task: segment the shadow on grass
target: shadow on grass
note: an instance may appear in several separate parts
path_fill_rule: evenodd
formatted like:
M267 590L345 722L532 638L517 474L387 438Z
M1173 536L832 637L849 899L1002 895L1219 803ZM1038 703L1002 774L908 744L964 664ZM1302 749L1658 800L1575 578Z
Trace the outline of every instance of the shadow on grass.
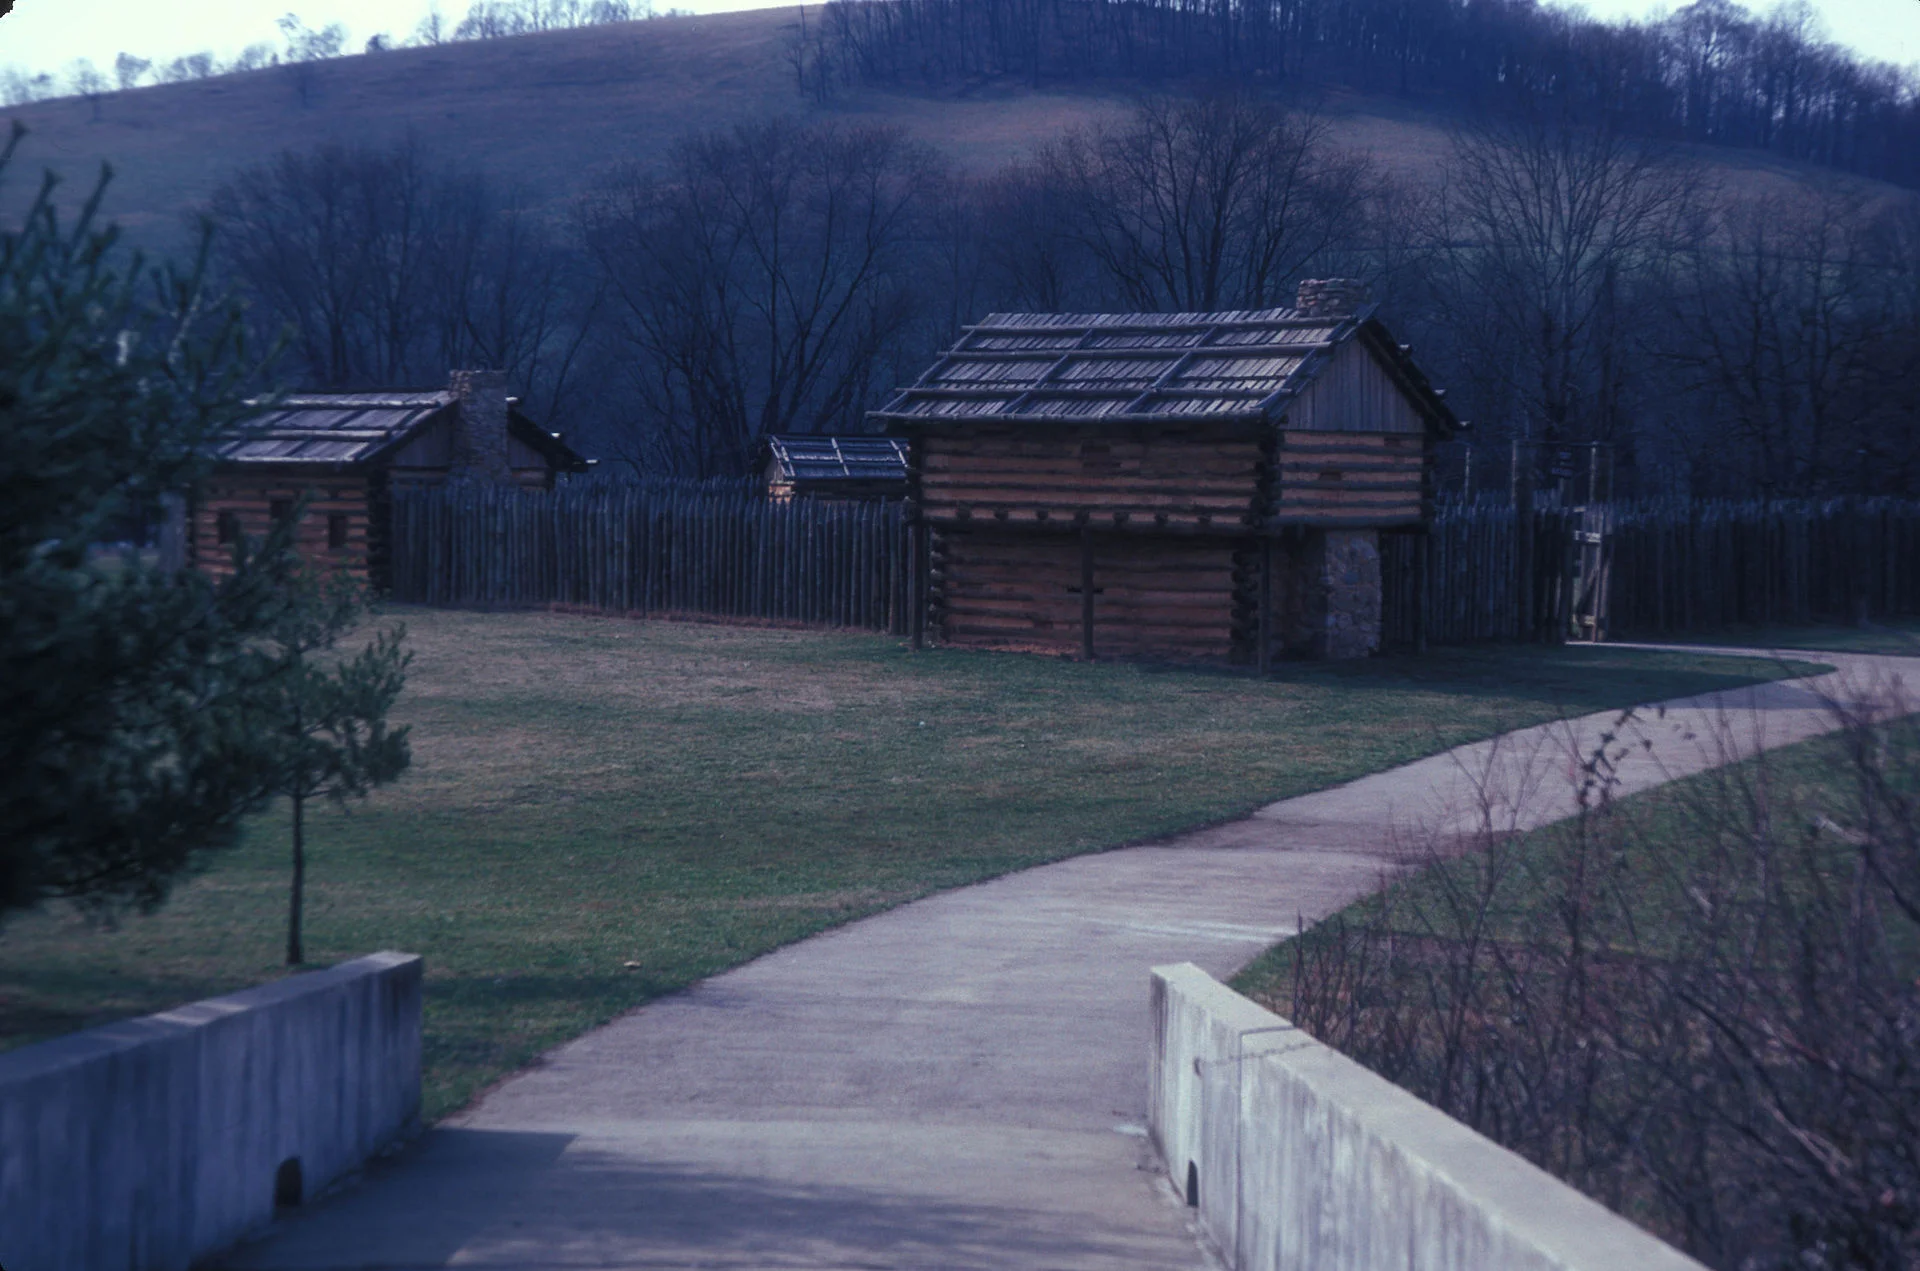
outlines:
M272 969L263 974L257 968L218 978L184 974L139 975L123 972L107 974L58 968L37 968L27 964L8 968L6 983L0 986L0 1052L32 1045L85 1029L99 1027L193 1002L221 996L278 978Z
M114 1014L103 1015L77 1010L55 1008L0 996L0 1048L11 1048L39 1043L122 1017Z

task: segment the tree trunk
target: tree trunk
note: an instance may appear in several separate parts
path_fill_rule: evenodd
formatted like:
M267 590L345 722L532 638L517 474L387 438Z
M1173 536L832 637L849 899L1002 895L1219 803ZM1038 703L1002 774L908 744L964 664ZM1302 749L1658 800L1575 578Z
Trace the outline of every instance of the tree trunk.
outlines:
M293 868L289 913L287 965L299 966L304 960L301 926L304 882L304 852L303 823L304 797L297 793L292 796L292 822Z

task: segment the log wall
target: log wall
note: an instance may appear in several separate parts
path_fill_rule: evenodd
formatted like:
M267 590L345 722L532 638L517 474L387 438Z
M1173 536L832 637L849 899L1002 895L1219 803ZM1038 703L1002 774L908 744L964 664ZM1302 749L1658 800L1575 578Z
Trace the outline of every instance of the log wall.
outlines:
M928 434L916 446L920 507L930 522L941 526L1032 527L1090 524L1094 529L1243 533L1258 513L1261 487L1268 466L1259 440L1250 436L1196 434L1190 427L1169 435L1149 432L1048 433L984 427L959 435Z
M238 532L257 542L272 528L272 504L279 499L295 505L304 494L310 497L295 540L302 558L333 568L345 568L358 577L367 578L370 563L381 554L381 530L375 510L378 500L365 475L325 476L229 474L209 478L199 491L190 516L189 559L198 567L219 577L231 572L231 544L220 542L219 526L222 513L232 513ZM345 517L345 543L338 548L328 545L331 516Z
M1417 525L1427 518L1429 451L1422 432L1335 433L1294 428L1290 412L1276 455L1273 496L1273 524L1338 529L1383 528Z
M1233 540L1156 538L1136 535L1094 535L1093 539L1093 645L1096 656L1165 656L1226 660L1244 646L1246 567ZM1083 647L1083 544L1080 535L948 530L937 535L934 549L932 615L943 641L958 645L1079 653Z

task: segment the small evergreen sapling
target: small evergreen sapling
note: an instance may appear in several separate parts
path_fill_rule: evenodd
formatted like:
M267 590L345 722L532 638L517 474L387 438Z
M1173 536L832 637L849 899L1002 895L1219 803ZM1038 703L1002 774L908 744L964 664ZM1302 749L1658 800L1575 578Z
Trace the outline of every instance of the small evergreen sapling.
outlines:
M411 654L404 649L404 626L378 631L356 655L344 656L338 646L364 620L367 610L361 591L341 575L328 578L302 576L288 593L288 602L261 654L270 669L258 698L257 734L263 739L267 756L265 790L290 800L292 829L292 877L289 901L287 964L304 962L303 917L306 864L305 811L308 802L323 797L343 804L397 778L409 765L408 727L390 728L386 716L401 691Z

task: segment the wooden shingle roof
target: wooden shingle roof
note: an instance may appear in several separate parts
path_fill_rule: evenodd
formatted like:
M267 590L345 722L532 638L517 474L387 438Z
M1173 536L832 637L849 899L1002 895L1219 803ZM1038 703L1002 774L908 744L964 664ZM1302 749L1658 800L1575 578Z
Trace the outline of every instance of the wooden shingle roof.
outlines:
M1079 424L1256 423L1274 418L1326 367L1334 351L1351 340L1363 340L1387 362L1401 388L1439 430L1450 432L1459 422L1368 306L1348 315L1311 314L1291 308L1203 313L1067 314L994 314L965 330L960 340L916 381L872 415L894 433L966 423Z
M298 394L277 400L214 447L218 462L248 467L277 466L343 468L378 460L399 448L447 410L455 408L460 398L449 390ZM591 463L519 411L509 397L508 433L540 454L556 471L585 472Z
M280 399L269 411L247 422L238 435L216 447L220 461L244 464L310 464L349 465L363 462L412 436L418 428L458 399L449 391L353 393L296 396Z

